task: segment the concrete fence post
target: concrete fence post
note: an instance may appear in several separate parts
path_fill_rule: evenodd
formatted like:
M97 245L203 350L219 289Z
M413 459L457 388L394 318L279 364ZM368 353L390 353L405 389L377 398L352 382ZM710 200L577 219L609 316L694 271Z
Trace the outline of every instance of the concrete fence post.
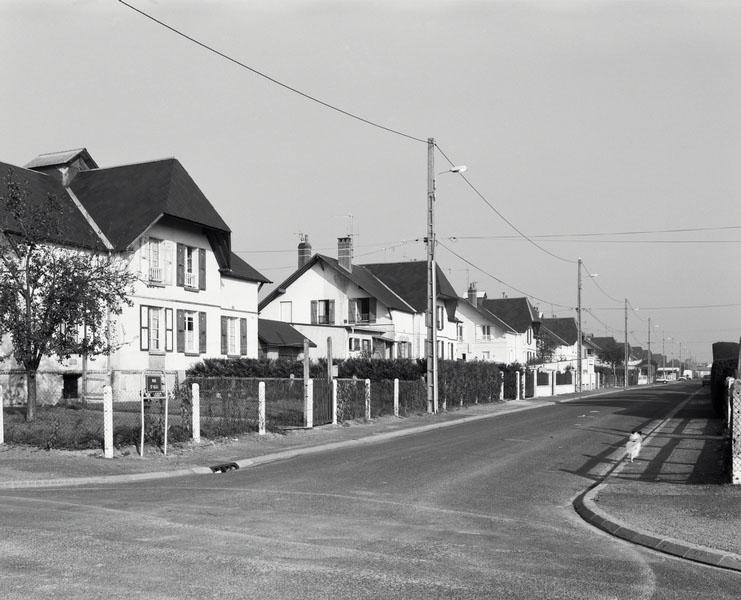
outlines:
M395 377L393 386L394 414L395 418L399 416L399 379Z
M370 388L371 384L370 379L365 379L365 420L371 420L371 390Z
M200 427L200 387L198 383L191 383L191 407L192 415L191 413L192 425L192 439L195 444L200 444L201 440L200 435L201 434Z
M305 386L305 401L304 406L305 420L305 424L306 428L313 428L313 379L308 379Z
M521 371L517 370L515 374L516 378L516 385L515 400L519 400L520 398L521 384Z
M103 409L104 431L104 457L111 459L113 458L113 421L112 390L111 386L107 385L103 387Z
M4 402L3 389L0 384L0 444L4 444Z
M499 400L502 401L504 400L505 387L504 386L504 372L500 371L499 373L500 377L500 389Z
M266 403L265 382L261 380L258 384L258 435L266 435Z
M539 369L535 368L533 372L534 377L533 390L533 398L537 398L538 396L538 377Z
M337 404L338 394L338 383L337 379L332 378L332 424L337 426L338 416L338 408Z

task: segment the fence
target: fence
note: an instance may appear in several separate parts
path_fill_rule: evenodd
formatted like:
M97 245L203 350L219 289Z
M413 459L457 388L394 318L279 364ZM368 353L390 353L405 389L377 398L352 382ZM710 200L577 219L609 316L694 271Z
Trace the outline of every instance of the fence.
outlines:
M728 424L731 441L731 455L730 460L731 480L733 484L741 485L741 379L735 379L730 387L728 395Z

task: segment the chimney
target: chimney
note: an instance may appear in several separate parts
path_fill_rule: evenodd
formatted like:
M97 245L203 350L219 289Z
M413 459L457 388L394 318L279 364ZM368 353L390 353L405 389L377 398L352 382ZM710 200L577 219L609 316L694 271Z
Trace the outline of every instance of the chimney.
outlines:
M468 300L475 308L477 305L477 282L471 282L469 286L467 296L468 296Z
M353 255L352 240L352 236L347 236L338 238L338 263L344 268L349 271L352 271L352 261Z
M310 244L308 239L308 235L300 234L300 242L298 245L298 268L300 268L307 264L311 258L312 254L312 248Z

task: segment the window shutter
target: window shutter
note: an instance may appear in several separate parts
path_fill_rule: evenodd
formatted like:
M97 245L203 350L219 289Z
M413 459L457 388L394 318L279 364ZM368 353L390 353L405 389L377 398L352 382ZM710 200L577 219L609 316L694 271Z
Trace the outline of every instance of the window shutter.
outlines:
M228 355L228 349L227 330L228 326L227 317L221 316L221 355Z
M247 355L247 318L240 318L240 355L245 356Z
M348 323L355 323L356 302L355 299L348 299Z
M165 308L165 351L173 351L173 308Z
M207 341L206 318L206 312L198 312L199 320L199 353L207 353Z
M140 278L144 281L148 282L150 278L149 275L149 240L148 236L143 236L140 241Z
M198 249L198 259L199 275L198 282L200 290L206 290L206 253L205 249Z
M141 304L140 309L140 350L145 351L149 351L149 311L147 306Z
M318 313L318 301L316 300L312 300L311 303L311 324L315 324L317 323Z
M164 285L173 285L174 277L174 243L170 241L164 241L162 244L164 256L163 266L164 274Z
M335 301L333 300L329 300L328 305L328 323L333 325L334 323L335 325Z
M376 314L377 302L376 298L369 298L369 323L376 323Z
M177 332L177 352L185 352L185 332L184 315L184 311L180 309L176 310Z
M178 243L176 249L176 285L184 288L184 280L185 258L185 246Z

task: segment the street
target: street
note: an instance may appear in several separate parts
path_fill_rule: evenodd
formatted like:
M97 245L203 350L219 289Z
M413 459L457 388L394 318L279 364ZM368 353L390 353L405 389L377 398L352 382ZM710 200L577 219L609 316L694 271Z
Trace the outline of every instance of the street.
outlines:
M621 455L627 433L661 419L698 387L691 383L638 390L538 408L356 448L317 454L223 474L119 486L7 491L0 496L0 594L4 599L29 598L578 598L588 599L629 598L737 598L740 581L738 573L697 565L620 541L584 523L572 508L572 500L606 473Z

